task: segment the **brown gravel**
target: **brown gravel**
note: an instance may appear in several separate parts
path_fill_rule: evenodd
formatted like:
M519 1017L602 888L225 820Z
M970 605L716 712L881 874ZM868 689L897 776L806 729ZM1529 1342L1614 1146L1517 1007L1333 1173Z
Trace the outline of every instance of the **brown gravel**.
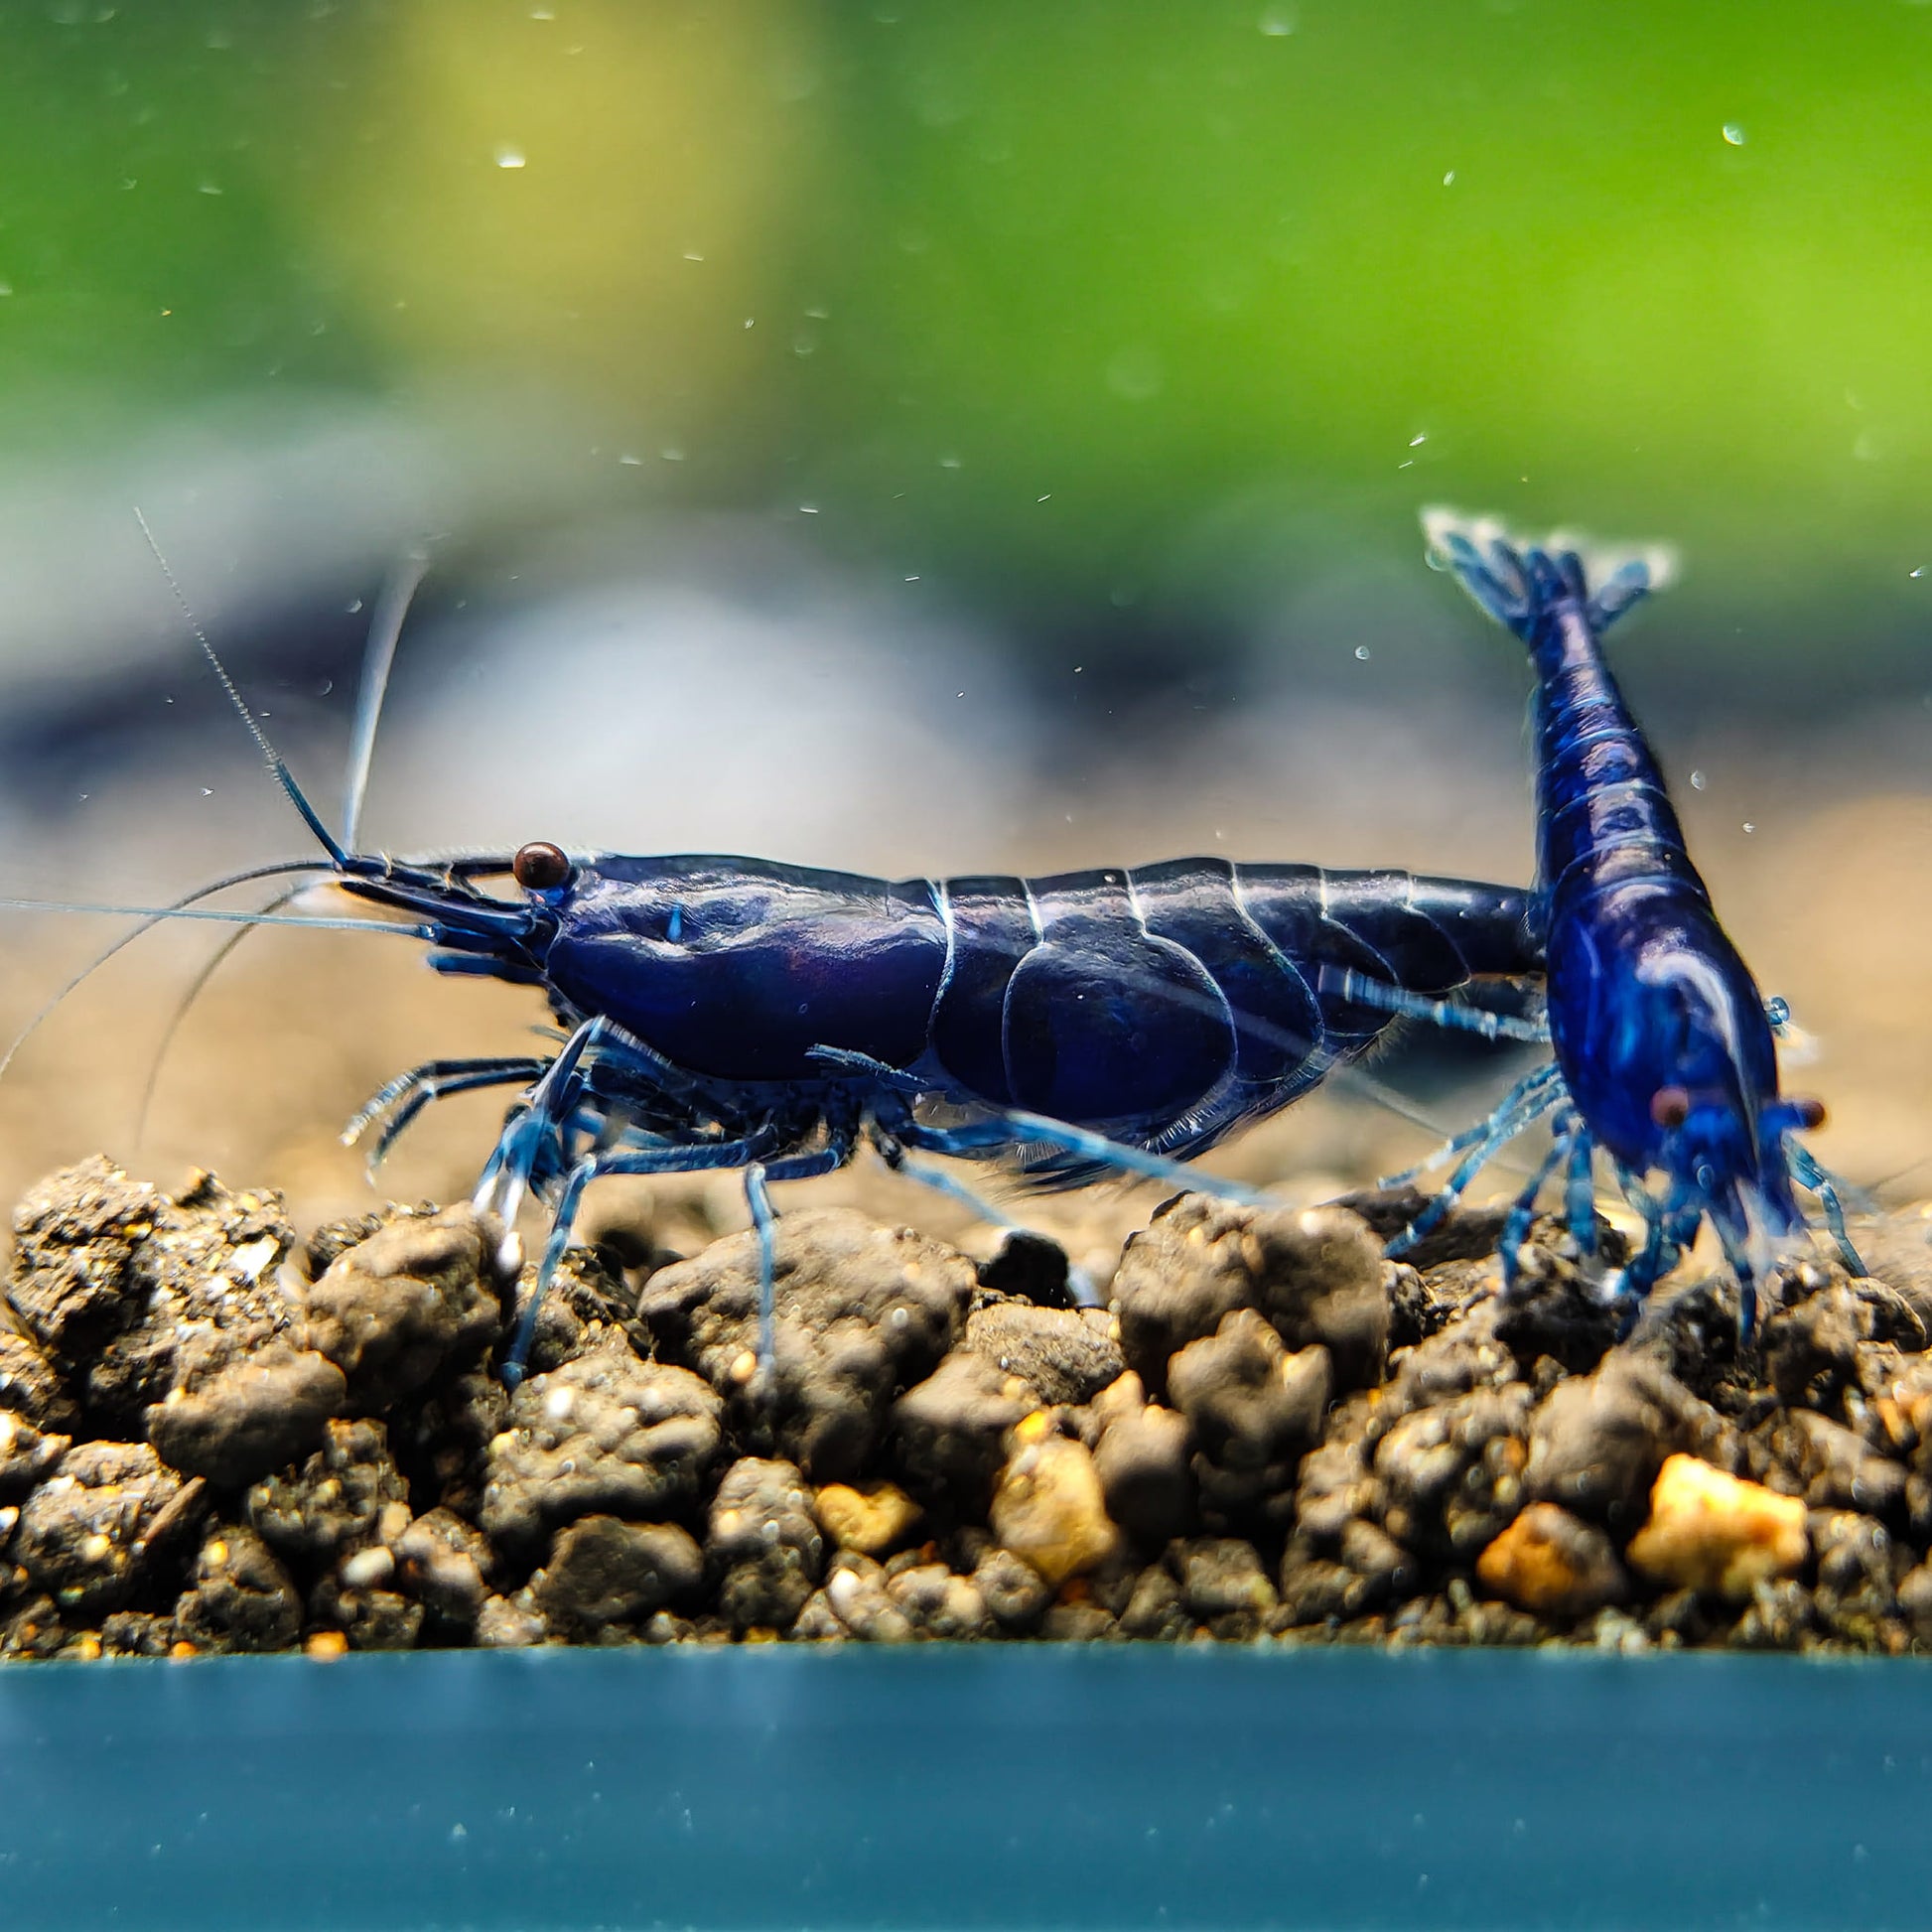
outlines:
M1919 1209L1858 1230L1877 1276L1855 1280L1824 1256L1786 1270L1758 1345L1739 1355L1731 1283L1687 1264L1620 1342L1558 1229L1538 1223L1511 1296L1501 1295L1492 1215L1457 1218L1422 1270L1381 1257L1403 1203L1255 1211L1182 1195L1128 1241L1105 1311L1054 1308L1056 1274L1037 1251L984 1261L848 1208L793 1213L781 1221L775 1386L742 1371L753 1328L750 1242L653 1224L571 1255L542 1324L531 1377L511 1396L494 1374L513 1286L491 1274L496 1230L465 1209L396 1208L298 1236L274 1193L231 1192L204 1173L170 1194L94 1159L43 1180L19 1206L0 1336L0 1656L23 1657L693 1640L1173 1640L1710 1645L1901 1652L1932 1645L1932 1262Z

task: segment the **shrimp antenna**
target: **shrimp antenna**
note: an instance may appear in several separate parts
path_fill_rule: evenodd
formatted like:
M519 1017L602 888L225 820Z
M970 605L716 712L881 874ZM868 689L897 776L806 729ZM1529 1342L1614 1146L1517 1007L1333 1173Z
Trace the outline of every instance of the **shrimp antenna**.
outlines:
M418 546L398 564L384 584L370 626L357 700L345 792L343 846L351 853L356 847L361 813L371 769L375 737L400 634L412 600L430 564L427 550Z
M440 929L428 923L303 915L175 904L166 906L41 899L25 897L0 897L0 909L37 913L79 914L134 917L154 923L170 919L215 922L251 927L263 925L394 934L421 940L436 940Z
M189 1014L217 971L255 928L244 924L224 936L215 952L198 969L191 984L175 1006L154 1048L134 1121L133 1144L137 1152L143 1145L164 1062ZM262 914L277 914L309 888L309 881L298 880L296 884L282 888L260 910ZM148 928L155 921L145 921L126 936L130 939Z
M181 912L225 890L254 881L293 874L314 874L329 870L321 860L274 862L231 874L200 888L162 909L148 915L95 956L76 972L24 1024L0 1055L0 1078L4 1076L25 1043L66 1000L107 962L165 918Z
M332 836L257 720L192 610L139 505L133 511L146 541L166 579L191 631L196 638L230 701L260 749L269 771L336 865L346 865L347 853Z

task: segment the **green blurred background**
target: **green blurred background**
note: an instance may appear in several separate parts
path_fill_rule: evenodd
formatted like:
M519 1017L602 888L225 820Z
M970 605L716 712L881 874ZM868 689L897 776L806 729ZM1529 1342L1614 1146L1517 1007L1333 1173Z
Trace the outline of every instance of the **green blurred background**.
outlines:
M1367 582L1414 573L1416 506L1433 499L1679 543L1691 564L1682 593L1629 649L1677 686L1742 703L1922 686L1932 567L1932 7L1881 0L1725 6L1410 0L816 5L806 0L414 0L113 7L0 7L0 439L15 477L184 435L377 410L423 425L461 491L421 507L482 548L537 525L728 507L785 520L842 566L986 615L1020 656L1319 647L1257 617L1280 589L1344 556Z

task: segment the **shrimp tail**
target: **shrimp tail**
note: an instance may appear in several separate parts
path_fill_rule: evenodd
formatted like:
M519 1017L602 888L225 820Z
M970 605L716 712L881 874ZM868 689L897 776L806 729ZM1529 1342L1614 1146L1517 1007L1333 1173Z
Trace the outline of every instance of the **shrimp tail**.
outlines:
M1449 570L1480 608L1524 641L1532 644L1561 606L1583 606L1593 633L1600 633L1652 591L1666 586L1677 573L1676 555L1666 546L1602 546L1559 533L1530 544L1512 537L1499 521L1433 506L1421 516L1431 567Z

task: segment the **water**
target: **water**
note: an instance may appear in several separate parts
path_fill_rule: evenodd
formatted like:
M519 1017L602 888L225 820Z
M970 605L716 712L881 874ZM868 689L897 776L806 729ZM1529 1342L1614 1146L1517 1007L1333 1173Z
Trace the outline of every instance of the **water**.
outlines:
M1908 1925L1924 1922L1922 1823L1932 1796L1932 1674L1917 1665L1739 1657L924 1647L904 1652L782 1649L497 1653L14 1668L0 1677L0 1890L9 1928L85 1927L1096 1926L1484 1927Z

